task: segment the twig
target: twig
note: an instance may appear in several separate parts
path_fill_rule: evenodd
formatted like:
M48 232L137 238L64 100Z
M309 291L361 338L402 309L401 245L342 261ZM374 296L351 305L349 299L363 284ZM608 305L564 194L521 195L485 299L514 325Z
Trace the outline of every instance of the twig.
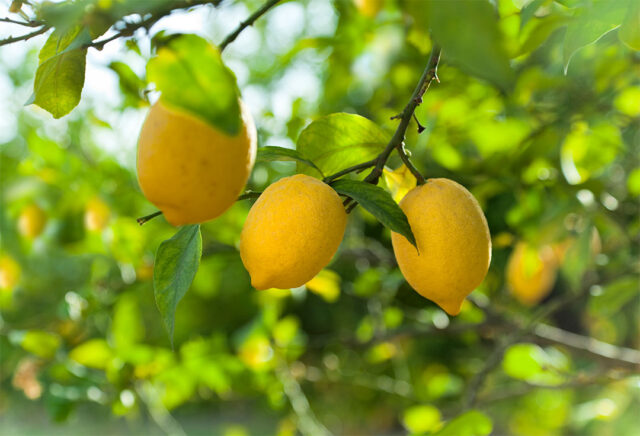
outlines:
M40 21L36 20L23 21L11 19L11 18L6 17L4 18L0 18L0 22L5 22L9 23L23 26L28 27L37 27L43 25L44 25L44 23Z
M261 192L248 191L238 197L236 201L239 201L247 199L257 198L263 193Z
M290 370L286 363L281 362L276 370L276 375L283 387L284 392L288 399L295 414L298 419L299 428L300 432L304 435L323 436L331 434L317 419L312 411L308 400L301 388L299 384L291 374Z
M221 42L219 46L220 52L224 51L227 45L234 41L246 27L251 26L258 18L264 14L282 0L268 0L265 4L248 17L247 19L240 23L238 27Z
M426 183L424 176L418 171L411 161L404 148L404 142L397 146L397 150L402 161L416 179L418 186Z
M336 173L326 177L322 180L326 183L329 183L334 180L349 173L363 170L372 167L376 164L377 158L358 164L340 171Z
M47 32L51 28L48 26L44 26L39 29L33 32L23 35L16 37L11 37L1 40L0 41L0 46L2 46L10 44L21 41L25 41L31 38Z
M139 218L138 217L136 221L137 221L139 225L142 225L156 217L162 214L162 211L158 211L151 214Z

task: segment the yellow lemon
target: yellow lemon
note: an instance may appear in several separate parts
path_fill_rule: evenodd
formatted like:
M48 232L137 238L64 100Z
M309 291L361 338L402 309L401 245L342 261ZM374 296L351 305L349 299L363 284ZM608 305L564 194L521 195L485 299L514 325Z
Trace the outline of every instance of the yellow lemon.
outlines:
M354 0L354 3L358 11L363 15L370 18L374 18L380 12L384 6L384 0Z
M392 243L396 259L401 271L408 282L418 293L436 303L451 315L457 315L466 296L472 292L482 281L487 273L491 257L491 241L487 222L479 205L471 193L462 186L450 179L429 179L426 184L418 186L409 192L399 204L407 216L417 243L418 250L402 235L392 232Z
M325 183L306 175L297 175L281 179L267 188L252 207L243 228L240 243L240 254L243 262L250 274L253 287L258 289L299 287L308 282L328 264L340 245L346 226L347 216L341 200L335 191Z
M90 231L102 231L107 225L110 218L110 211L109 206L96 196L88 201L85 210L84 219L85 227Z
M21 269L18 263L14 259L7 255L0 256L0 290L12 290L17 284L20 278L21 274Z
M18 230L21 235L29 239L33 239L40 235L44 229L47 219L47 218L43 210L37 204L30 204L22 210L18 218Z
M168 107L161 101L152 106L143 125L138 142L137 167L139 184L146 198L158 207L170 223L176 226L204 222L219 216L231 206L243 190L254 164L257 146L257 133L252 117L244 105L240 102L242 124L238 134L232 137L203 121L181 110Z
M515 247L509 258L507 265L506 279L509 290L514 297L523 304L529 306L534 305L546 297L552 289L556 280L559 252L547 245L539 248L533 247L524 242L519 242Z

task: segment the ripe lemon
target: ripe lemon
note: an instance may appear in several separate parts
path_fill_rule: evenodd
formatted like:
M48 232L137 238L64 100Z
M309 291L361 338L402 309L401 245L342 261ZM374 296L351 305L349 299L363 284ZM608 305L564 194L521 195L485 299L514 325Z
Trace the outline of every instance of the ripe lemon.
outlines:
M297 175L281 179L267 188L252 207L243 228L240 243L240 255L245 266L250 273L252 284L256 289L299 287L308 282L327 265L339 247L345 231L347 216L341 200L335 191L325 183L306 175Z
M94 197L88 201L85 208L84 221L86 229L90 231L102 231L107 225L110 218L110 210L108 205L98 197Z
M534 305L546 297L552 289L556 280L558 264L558 251L554 252L554 248L547 245L539 248L533 247L524 242L518 242L515 247L507 263L506 280L511 294L524 305L530 306Z
M29 239L33 239L40 235L44 229L47 219L47 218L43 210L37 204L30 204L22 210L18 218L18 230L21 235Z
M7 255L2 255L0 258L0 290L12 290L17 284L20 278L21 274L21 269L18 263L11 257Z
M198 223L210 220L220 215L232 205L242 191L253 167L257 145L257 133L252 117L244 105L240 102L242 124L238 134L232 137L182 110L171 108L158 101L151 108L143 125L138 142L137 167L139 184L145 196L162 211L168 221L175 226Z
M447 179L429 179L426 184L418 186L410 191L399 204L407 216L417 243L418 250L402 235L392 232L392 243L396 259L401 271L408 282L418 293L436 303L451 315L457 315L466 296L480 284L486 275L491 260L491 241L487 222L479 205L470 192L454 181Z

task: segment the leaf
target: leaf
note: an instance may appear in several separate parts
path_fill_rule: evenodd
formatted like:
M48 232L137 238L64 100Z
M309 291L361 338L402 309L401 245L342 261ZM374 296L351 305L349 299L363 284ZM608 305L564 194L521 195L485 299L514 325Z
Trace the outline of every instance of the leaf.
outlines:
M154 82L158 90L162 92L161 101L176 108L183 109L206 122L230 135L234 135L239 132L241 124L239 102L239 92L234 74L223 64L219 51L207 41L195 35L181 35L171 39L167 44L159 48L157 56L151 59L147 65L147 74L150 82Z
M373 122L359 115L344 113L335 113L320 118L310 124L301 132L297 144L297 149L301 155L315 163L324 174L331 175L343 169L374 158L383 150L387 143L389 138L385 132ZM305 172L299 165L297 171L312 175L317 175L318 171Z
M156 254L153 280L156 303L161 314L171 342L173 345L173 337L176 307L190 286L197 271L202 251L202 242L199 225L189 225L183 227L171 238L161 243Z
M61 344L61 340L59 336L48 332L36 330L25 331L14 331L10 331L9 338L12 343L20 346L25 350L39 357L46 359L52 359Z
M320 169L312 161L305 158L296 150L275 146L267 146L263 147L259 147L257 153L257 162L278 161L297 161L317 170L319 173L324 175Z
M407 218L403 211L393 199L390 194L380 187L365 182L345 179L335 180L331 185L337 192L351 197L379 220L383 224L391 230L404 236L416 247L416 242Z
M550 2L552 0L533 0L522 8L520 12L520 19L521 17L520 27L522 30L529 21L529 20L533 18L538 9L544 5Z
M100 369L105 369L108 365L110 360L113 356L111 349L104 339L95 338L83 343L72 350L69 354L69 358L80 364L91 368Z
M564 378L559 371L565 371L569 369L567 359L560 353L548 353L536 344L521 343L513 345L506 350L502 364L503 370L509 376L515 379L524 380L531 383L550 385L555 385L563 382Z
M631 2L637 0L618 0L614 1L604 0L595 0L591 2L585 2L584 6L576 9L572 20L568 25L564 41L563 50L564 72L567 73L568 67L572 57L579 50L585 46L593 43L598 40L605 34L619 26L623 21L631 6Z
M128 103L133 106L138 106L145 102L141 95L141 91L145 88L146 84L127 64L117 61L109 63L109 68L117 74L119 81L119 87Z
M509 90L512 86L514 77L498 25L497 15L491 4L485 0L461 0L451 1L429 0L424 2L424 11L428 18L428 24L432 32L433 39L441 46L444 57L466 72L475 76L489 81L504 91Z
M441 413L436 407L429 405L417 405L419 406L414 406L404 411L402 420L405 427L408 430L412 433L419 434L433 431L438 429L442 426L441 419Z
M620 40L633 50L640 51L640 3L636 2L631 7L626 16L619 30L618 35Z
M630 300L640 295L640 289L637 278L632 276L627 276L617 280L609 285L605 286L601 294L590 297L588 306L590 313L598 314L604 317L608 317L613 316L619 312Z
M571 289L575 292L581 288L582 278L584 274L592 263L592 252L591 245L593 232L592 227L587 227L587 229L583 230L578 237L577 241L570 246L565 256L561 269L563 275L571 285Z
M403 164L399 167L392 171L385 169L383 171L383 178L388 188L391 192L394 201L398 202L412 189L416 187L417 181L415 177L408 168Z
M51 34L39 53L39 63L34 82L34 92L27 104L35 104L46 110L56 119L68 114L79 102L84 84L87 48L83 48L83 44L90 41L90 37L83 27L77 26L64 33L56 30Z
M476 410L470 410L458 416L445 425L442 429L434 434L434 436L485 436L490 434L493 428L491 419L483 413Z

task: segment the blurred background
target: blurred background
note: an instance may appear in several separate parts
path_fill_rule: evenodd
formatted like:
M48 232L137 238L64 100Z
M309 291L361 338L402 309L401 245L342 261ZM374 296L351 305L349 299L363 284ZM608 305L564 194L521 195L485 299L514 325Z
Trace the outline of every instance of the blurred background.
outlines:
M583 1L538 1L533 13L525 0L495 0L500 31L516 74L513 89L506 93L465 70L444 52L439 71L440 83L433 83L415 114L426 129L420 136L414 123L405 141L416 167L428 177L448 177L470 188L485 212L494 241L490 273L455 319L411 290L396 267L388 231L360 207L351 214L343 244L330 265L307 285L293 290L253 290L236 248L251 201L238 202L219 219L203 224L203 259L193 284L177 309L173 350L154 302L152 283L154 252L175 230L161 217L139 227L136 218L156 211L138 189L135 172L136 139L149 103L158 97L144 77L146 62L153 56L151 37L161 31L196 33L217 44L263 2L236 0L176 12L129 39L116 39L101 50L89 49L81 104L58 121L34 105L27 106L44 36L0 47L0 423L2 434L274 434L399 434L632 435L638 432L640 321L639 251L640 233L640 55L614 29L575 53L566 71L562 52L567 20ZM357 113L375 122L392 135L398 122L389 118L403 109L425 66L432 43L420 19L418 0L291 0L278 5L241 34L223 54L257 123L260 144L293 148L302 129L314 119L335 112ZM279 178L296 173L295 162L257 163L247 187L258 192ZM382 183L399 201L412 178L394 155ZM1 22L0 39L21 33L22 27ZM0 16L6 16L10 1L0 0Z

